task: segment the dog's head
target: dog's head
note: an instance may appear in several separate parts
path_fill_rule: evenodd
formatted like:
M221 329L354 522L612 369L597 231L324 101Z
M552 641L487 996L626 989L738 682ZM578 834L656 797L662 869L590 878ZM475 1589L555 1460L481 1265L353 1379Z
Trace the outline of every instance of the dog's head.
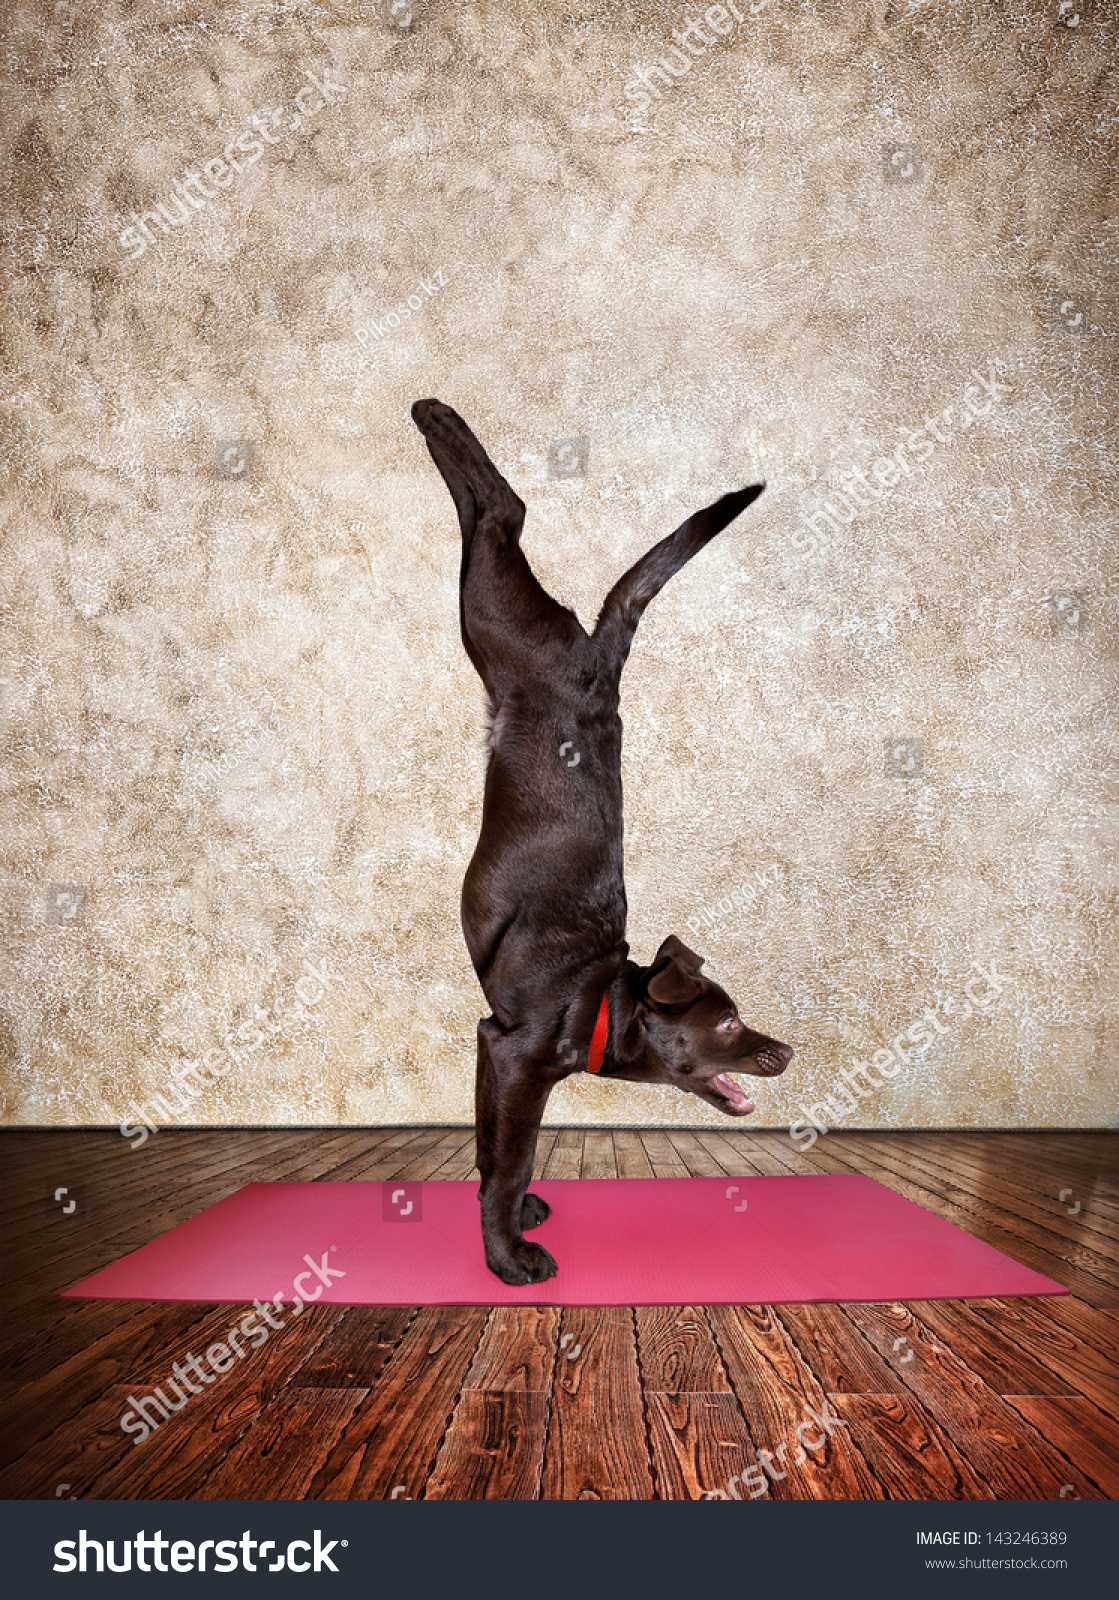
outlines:
M791 1047L757 1032L742 1021L729 994L700 972L705 960L672 935L664 941L639 983L638 1017L648 1043L663 1070L650 1081L667 1082L704 1099L728 1115L741 1116L753 1111L754 1104L728 1074L734 1072L770 1078L783 1072L794 1054Z

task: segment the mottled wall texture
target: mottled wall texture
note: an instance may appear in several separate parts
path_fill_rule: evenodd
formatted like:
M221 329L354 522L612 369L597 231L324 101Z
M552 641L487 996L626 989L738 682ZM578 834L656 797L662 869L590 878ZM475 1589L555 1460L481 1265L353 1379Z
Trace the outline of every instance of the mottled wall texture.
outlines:
M1115 329L1116 6L1093 0L979 0L979 4L782 0L740 5L312 0L13 0L7 7L3 613L3 1115L9 1123L192 1124L355 1124L470 1120L480 994L459 932L458 897L481 817L483 706L457 631L458 533L450 498L408 416L412 400L434 394L461 410L528 504L525 546L543 581L588 624L615 576L694 508L764 473L769 492L659 596L643 622L623 683L630 946L644 962L670 930L701 951L751 1021L799 1050L786 1077L758 1085L755 1124L902 1127L1100 1127L1116 1122L1114 706ZM696 1098L574 1077L552 1097L550 1122L731 1127ZM851 1069L871 1057L879 1088Z

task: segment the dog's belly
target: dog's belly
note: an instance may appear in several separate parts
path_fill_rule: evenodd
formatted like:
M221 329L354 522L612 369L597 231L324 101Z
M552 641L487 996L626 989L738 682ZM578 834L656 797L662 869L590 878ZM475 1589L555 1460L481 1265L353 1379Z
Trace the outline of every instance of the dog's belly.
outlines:
M613 702L597 704L560 683L521 691L495 708L479 841L462 886L462 924L471 958L486 996L498 1016L520 1015L544 990L558 997L624 949L626 906L623 876L623 801L620 769L621 725Z

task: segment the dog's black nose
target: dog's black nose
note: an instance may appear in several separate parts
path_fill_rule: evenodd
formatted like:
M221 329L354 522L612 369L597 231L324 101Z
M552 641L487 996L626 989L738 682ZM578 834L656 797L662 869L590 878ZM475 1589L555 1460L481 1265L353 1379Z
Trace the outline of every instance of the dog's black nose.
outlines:
M781 1044L777 1046L777 1053L786 1067L794 1055L793 1049L787 1045Z

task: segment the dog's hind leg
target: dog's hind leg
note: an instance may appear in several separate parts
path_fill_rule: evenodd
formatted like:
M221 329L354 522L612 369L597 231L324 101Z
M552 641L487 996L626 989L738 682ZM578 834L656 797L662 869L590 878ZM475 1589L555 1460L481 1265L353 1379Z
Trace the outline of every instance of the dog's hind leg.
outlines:
M523 1239L523 1228L538 1226L551 1210L538 1196L528 1194L540 1123L552 1083L541 1080L533 1061L524 1059L516 1034L506 1034L492 1017L479 1022L476 1103L476 1158L481 1180L480 1199L482 1231L487 1265L505 1284L518 1285L545 1281L557 1272L555 1260L544 1247Z
M415 402L411 412L454 499L463 536L460 582L460 621L464 646L495 705L504 691L516 685L521 670L550 638L567 642L576 635L586 637L573 613L558 604L541 586L519 545L526 507L491 461L472 431L451 407L431 399Z
M729 494L691 517L651 549L618 580L604 601L593 635L601 657L619 675L627 657L637 625L644 610L669 579L763 492L765 484L757 484Z
M494 465L470 428L452 407L433 399L416 401L411 408L412 418L424 437L429 451L450 491L458 513L465 547L470 547L480 521L487 513L517 524L514 538L518 538L525 507L507 481Z

